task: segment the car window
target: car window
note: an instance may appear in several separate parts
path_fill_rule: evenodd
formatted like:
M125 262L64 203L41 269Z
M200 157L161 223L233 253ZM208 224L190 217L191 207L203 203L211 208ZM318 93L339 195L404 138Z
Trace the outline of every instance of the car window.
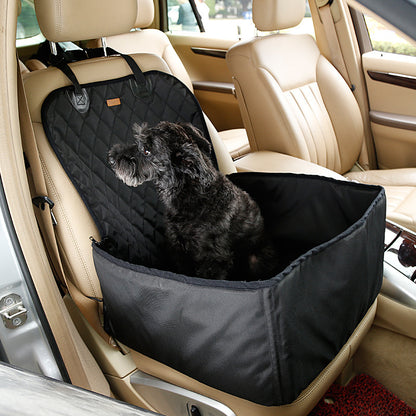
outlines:
M251 37L257 34L252 18L252 0L195 0L195 5L200 15L205 32L215 37L228 38L244 38ZM185 32L199 32L200 30L189 0L167 0L168 4L168 19L169 29L172 33ZM305 18L303 22L295 28L283 31L291 31L314 34L313 25L307 0ZM268 34L263 32L258 35Z
M39 43L45 40L41 33L37 20L34 8L33 0L22 0L22 9L17 21L16 42L18 47L31 45Z
M385 26L381 23L369 16L364 16L373 50L412 56L416 56L416 47L406 40L401 37L393 30Z

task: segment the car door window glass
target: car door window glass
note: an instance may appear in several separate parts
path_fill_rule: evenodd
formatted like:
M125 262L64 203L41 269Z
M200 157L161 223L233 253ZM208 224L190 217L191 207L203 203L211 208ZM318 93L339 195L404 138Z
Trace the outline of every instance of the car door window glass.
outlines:
M406 40L398 35L395 31L385 26L376 20L366 15L364 16L373 50L384 52L393 53L412 56L416 56L416 47Z
M205 32L214 37L229 38L234 39L252 37L255 35L263 35L271 33L261 32L257 33L252 18L252 0L195 0L195 5L200 15ZM172 33L185 32L199 32L200 30L195 17L189 0L167 0L168 4L168 19L169 29ZM307 0L305 18L302 23L295 28L283 31L284 32L292 31L297 32L314 34L313 25Z
M28 46L28 45L37 44L45 40L45 39L41 33L37 20L34 8L33 0L22 0L22 9L17 21L16 41L17 47Z

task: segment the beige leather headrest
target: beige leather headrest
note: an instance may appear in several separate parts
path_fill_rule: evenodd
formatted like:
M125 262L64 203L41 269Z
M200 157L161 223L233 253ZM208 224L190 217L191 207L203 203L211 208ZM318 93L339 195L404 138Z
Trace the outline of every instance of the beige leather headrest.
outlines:
M252 12L253 16L253 21L257 29L263 31L272 31L285 29L296 26L302 21L305 13L305 0L253 0Z
M134 27L135 21L137 14L137 0L34 0L35 8L40 28L44 36L49 40L55 42L85 40L121 34L128 32Z
M137 0L137 16L134 28L144 28L150 26L153 21L154 17L154 5L153 0Z

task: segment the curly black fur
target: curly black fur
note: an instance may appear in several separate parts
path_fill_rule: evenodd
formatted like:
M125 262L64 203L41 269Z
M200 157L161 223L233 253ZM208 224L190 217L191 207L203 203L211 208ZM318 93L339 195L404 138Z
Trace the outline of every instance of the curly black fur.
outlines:
M130 145L114 145L108 153L108 162L118 178L130 186L137 186L146 181L154 181L160 197L166 208L166 236L177 262L178 272L213 279L244 280L256 280L270 278L276 267L276 252L265 236L263 220L259 207L248 194L236 186L214 167L210 159L211 146L198 129L187 123L160 122L156 127L134 125L135 143Z

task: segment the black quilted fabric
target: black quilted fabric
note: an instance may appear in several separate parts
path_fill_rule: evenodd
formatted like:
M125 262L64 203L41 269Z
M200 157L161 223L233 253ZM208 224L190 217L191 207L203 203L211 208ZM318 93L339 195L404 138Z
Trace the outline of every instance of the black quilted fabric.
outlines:
M130 262L161 268L166 268L166 259L164 247L163 210L152 184L146 183L137 188L130 188L116 178L106 162L107 152L113 144L127 142L133 140L131 128L134 123L146 122L150 125L154 125L163 120L174 122L183 121L190 122L201 130L209 140L209 134L199 104L187 87L174 77L158 71L144 72L149 95L143 97L137 96L137 91L132 86L134 75L114 80L83 85L90 99L90 109L81 115L72 105L67 95L74 87L65 87L52 92L45 101L42 108L42 121L47 136L62 165L79 192L94 219L103 239L104 248L117 257ZM120 105L108 106L106 100L120 98Z

